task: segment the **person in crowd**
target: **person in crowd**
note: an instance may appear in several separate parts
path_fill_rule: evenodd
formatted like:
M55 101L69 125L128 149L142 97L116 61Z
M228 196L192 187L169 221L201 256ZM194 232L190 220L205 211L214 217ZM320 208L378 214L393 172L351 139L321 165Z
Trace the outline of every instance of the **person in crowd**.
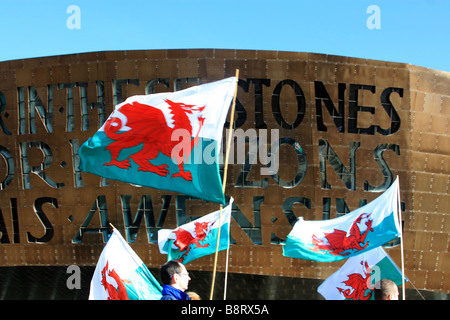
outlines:
M374 292L375 296L375 300L398 300L399 294L398 288L395 282L391 280L387 279L383 279L381 280L375 284L375 290Z
M163 284L162 296L161 300L192 300L185 292L188 288L189 283L190 279L189 274L183 264L177 261L171 260L166 263L162 266L160 270L161 280Z

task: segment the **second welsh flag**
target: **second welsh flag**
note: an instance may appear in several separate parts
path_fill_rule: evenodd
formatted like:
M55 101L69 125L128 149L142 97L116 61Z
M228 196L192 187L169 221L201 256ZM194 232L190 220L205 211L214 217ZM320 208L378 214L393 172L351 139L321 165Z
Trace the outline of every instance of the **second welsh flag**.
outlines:
M107 178L130 183L137 185L178 192L221 204L225 202L219 170L219 160L224 123L237 87L237 77L231 77L223 80L205 84L174 92L134 96L118 105L102 127L79 148L81 170Z
M319 287L317 291L327 300L374 300L373 293L376 283L382 279L389 279L395 282L398 286L402 284L402 274L400 270L382 247L379 247L359 255L348 259L346 263L337 271L325 280Z
M325 262L338 261L370 250L400 237L400 230L398 218L399 184L398 179L380 196L366 205L343 216L334 219L317 221L305 221L301 218L297 221L289 234L283 247L283 256Z
M217 246L218 233L220 228L219 251L225 250L229 247L230 235L230 223L233 198L231 197L228 205L222 209L222 214L219 210L206 215L172 230L164 229L158 231L158 243L161 254L168 254L168 260L177 260L185 264L201 257L215 253Z

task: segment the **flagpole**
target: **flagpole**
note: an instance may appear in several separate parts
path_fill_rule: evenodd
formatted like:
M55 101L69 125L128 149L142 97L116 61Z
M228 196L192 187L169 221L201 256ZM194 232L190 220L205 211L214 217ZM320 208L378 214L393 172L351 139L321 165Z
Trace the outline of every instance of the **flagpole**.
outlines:
M218 222L219 227L217 239L217 243L216 247L214 263L213 272L213 276L210 294L210 300L214 299L213 298L214 289L216 272L217 267L217 263L219 247L220 238L221 230L221 221L222 209L222 205L220 205L219 220L219 224Z
M237 82L231 108L230 124L225 158L224 169L222 188L223 193L225 193L228 165L228 159L230 151L232 132L234 120L235 107L235 103L237 94ZM221 230L221 222L222 210L223 206L220 204L219 221L219 228L217 238L217 242L214 263L213 272L213 276L210 295L210 300L212 300L214 291L215 280L217 267L217 263L219 247ZM239 69L236 69L236 73L235 77L239 80Z
M405 281L404 262L404 255L403 236L402 216L401 209L400 190L399 184L398 186L398 191L397 189L398 195L398 209L400 229L400 238L401 254L401 258L402 278L402 290L403 300L406 300L405 293ZM397 179L399 180L399 178L397 175Z
M422 300L426 300L424 297L417 288L411 280L408 280L409 282L414 288L420 296L422 299Z
M231 237L228 237L228 245L226 255L226 266L225 273L224 290L224 298L222 299L226 300L227 286L228 272L229 258L230 240ZM228 228L228 232L230 235L230 224L232 223L229 223Z

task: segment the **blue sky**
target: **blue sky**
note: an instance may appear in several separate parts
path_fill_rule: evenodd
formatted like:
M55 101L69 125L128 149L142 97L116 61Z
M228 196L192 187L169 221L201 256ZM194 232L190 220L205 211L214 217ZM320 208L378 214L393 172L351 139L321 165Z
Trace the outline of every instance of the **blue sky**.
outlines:
M95 51L115 50L193 48L246 49L312 52L407 63L450 72L450 0L244 0L0 0L0 61L54 55ZM66 12L70 5L77 5L81 14L74 16L75 11ZM366 21L379 22L379 29L369 29ZM67 21L74 27L75 16L80 23L79 28L68 28ZM379 16L373 11L367 12L370 5L379 7Z

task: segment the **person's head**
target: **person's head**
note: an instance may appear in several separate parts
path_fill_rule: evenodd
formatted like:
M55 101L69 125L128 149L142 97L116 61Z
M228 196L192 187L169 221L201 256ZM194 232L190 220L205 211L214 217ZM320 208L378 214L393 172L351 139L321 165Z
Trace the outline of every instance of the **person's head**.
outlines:
M399 294L398 288L396 284L391 280L387 279L383 279L381 280L375 284L375 300L398 300Z
M161 267L160 272L161 276L161 280L163 284L171 286L182 291L186 291L190 280L189 274L183 264L177 261L171 260L166 263Z

